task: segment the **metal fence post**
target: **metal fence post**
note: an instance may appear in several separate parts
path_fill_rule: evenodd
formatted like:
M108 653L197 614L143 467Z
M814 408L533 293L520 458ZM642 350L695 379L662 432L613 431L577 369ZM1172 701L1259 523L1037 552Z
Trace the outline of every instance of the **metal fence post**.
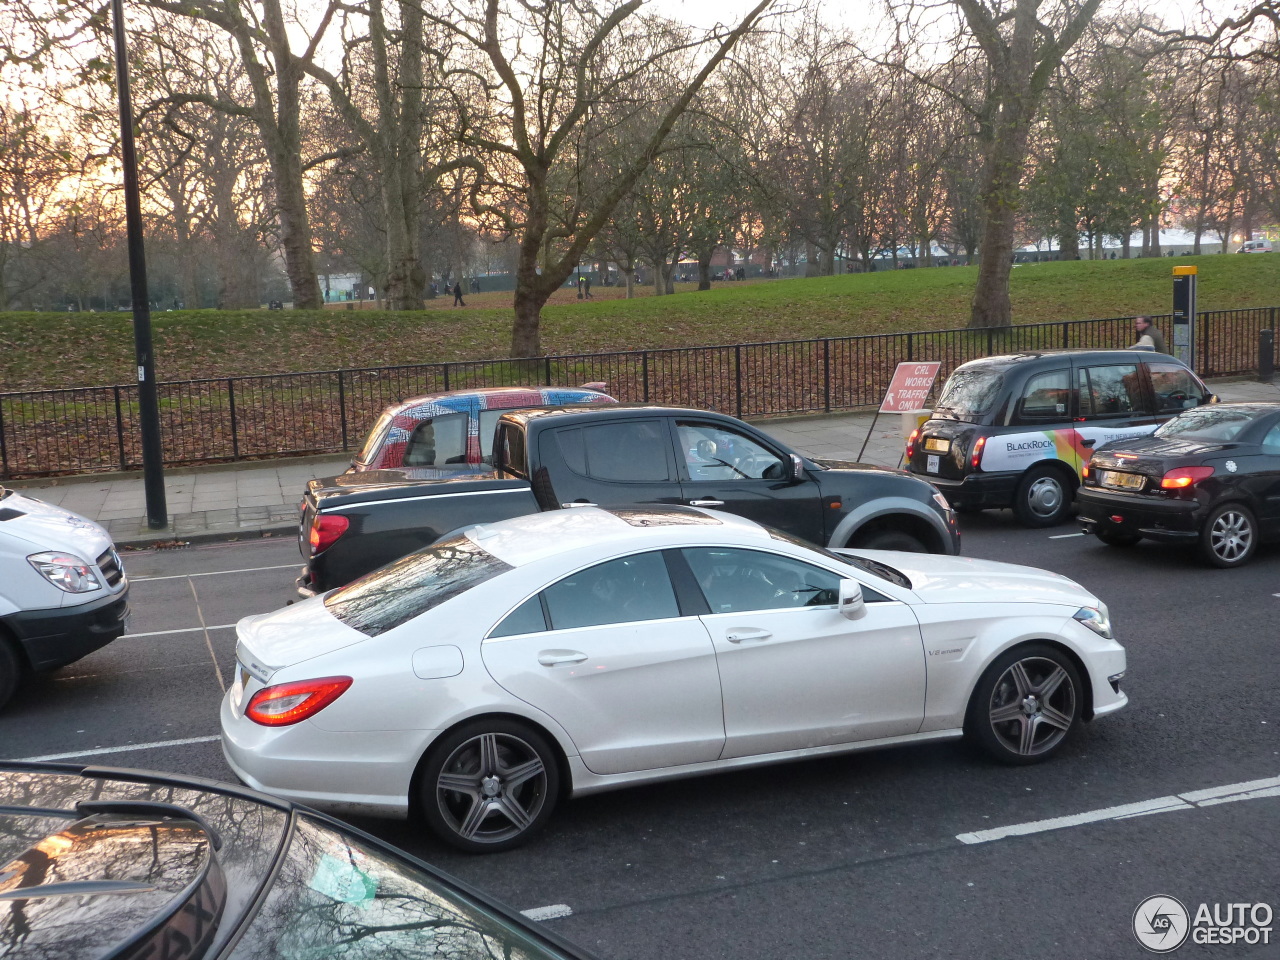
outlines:
M0 477L7 479L9 478L9 469L7 451L7 447L5 439L4 408L3 401L0 401Z
M830 358L830 339L823 339L824 391L824 412L831 413L831 381Z
M347 452L349 448L348 437L345 380L345 372L342 370L338 370L338 390L340 417L341 443L343 452Z
M908 363L914 361L914 332L907 332L907 344L906 359Z
M238 439L238 429L234 391L234 380L228 377L227 381L230 421L232 440L233 460L239 460Z
M987 328L987 348L986 355L990 356L994 354L994 328Z
M444 392L448 392L450 389L450 364L446 361L443 365L443 388Z
M741 363L741 344L734 346L735 367L736 416L741 420L743 407L742 396Z
M115 413L116 417L118 458L121 472L127 470L127 463L124 442L124 428L120 390L120 385L113 386Z
M642 351L642 379L643 401L648 403L650 399L649 368L649 355L648 351Z
M545 385L549 387L552 385L551 360L551 356L546 356L544 359L544 373Z
M1200 375L1205 378L1212 376L1213 363L1210 348L1210 312L1201 312L1199 318L1201 341L1198 353L1200 360Z
M1064 321L1062 324L1062 348L1066 350L1069 346L1069 322Z

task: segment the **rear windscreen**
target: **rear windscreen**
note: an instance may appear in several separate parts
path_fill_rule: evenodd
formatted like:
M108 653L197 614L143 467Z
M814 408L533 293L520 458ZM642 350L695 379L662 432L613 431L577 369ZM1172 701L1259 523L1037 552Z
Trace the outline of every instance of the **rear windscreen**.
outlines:
M1187 411L1160 426L1155 432L1155 436L1163 438L1176 438L1189 440L1230 442L1254 420L1255 410L1216 405L1210 405Z
M946 382L935 410L937 414L960 420L975 422L992 409L999 399L1003 380L1003 370L988 366L961 368L953 372Z
M392 629L489 579L512 568L464 536L437 543L402 558L326 595L324 601L327 610L341 622L371 637Z

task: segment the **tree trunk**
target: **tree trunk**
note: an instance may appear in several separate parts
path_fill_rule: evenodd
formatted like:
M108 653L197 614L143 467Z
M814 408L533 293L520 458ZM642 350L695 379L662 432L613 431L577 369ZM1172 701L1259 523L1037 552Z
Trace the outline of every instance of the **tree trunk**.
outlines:
M1012 264L1014 235L1020 198L1020 183L1025 163L1032 106L1011 94L1005 100L1005 118L993 132L982 197L985 216L978 278L972 302L970 328L1004 328L1012 325L1012 311L1008 285Z
M1060 238L1059 246L1059 250L1062 260L1067 261L1073 261L1079 258L1079 235L1077 230L1073 227L1065 231Z
M674 293L674 274L678 264L678 259L674 259L671 263L664 263L662 270L665 294L670 295ZM680 254L676 254L677 258Z
M1126 260L1130 258L1131 254L1131 237L1132 231L1131 226L1125 230L1122 240L1122 248L1121 257Z
M710 267L710 263L712 258L712 251L699 256L698 262L699 274L698 291L710 290L712 287Z
M1163 256L1160 238L1160 225L1158 219L1154 219L1151 224L1151 244L1152 256L1158 257Z

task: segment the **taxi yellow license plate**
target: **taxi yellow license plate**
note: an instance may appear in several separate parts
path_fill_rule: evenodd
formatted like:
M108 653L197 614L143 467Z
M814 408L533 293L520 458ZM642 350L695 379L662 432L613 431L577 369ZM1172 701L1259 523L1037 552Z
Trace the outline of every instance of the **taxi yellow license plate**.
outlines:
M1103 485L1122 489L1139 489L1144 485L1145 479L1143 475L1111 471L1102 471L1099 480Z
M924 445L924 449L928 451L943 453L949 452L950 448L950 439L926 438Z

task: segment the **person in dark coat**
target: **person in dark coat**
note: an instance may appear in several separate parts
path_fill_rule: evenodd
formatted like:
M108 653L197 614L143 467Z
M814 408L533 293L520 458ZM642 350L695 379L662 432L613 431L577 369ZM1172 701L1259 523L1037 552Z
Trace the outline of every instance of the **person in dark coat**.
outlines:
M463 299L462 290L460 281L456 281L453 288L454 302L453 306L461 306L465 307L465 303Z
M1149 316L1135 317L1134 325L1138 340L1133 346L1139 348L1149 348L1158 353L1167 353L1166 343L1163 334L1152 322Z

